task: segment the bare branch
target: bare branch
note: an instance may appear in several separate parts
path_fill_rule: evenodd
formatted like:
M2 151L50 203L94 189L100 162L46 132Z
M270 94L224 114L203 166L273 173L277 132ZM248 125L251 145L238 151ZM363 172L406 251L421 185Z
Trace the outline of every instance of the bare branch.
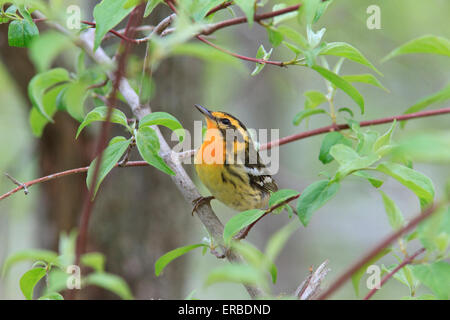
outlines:
M24 190L24 194L27 195L29 192L27 188L26 184L20 182L13 177L7 173L5 171L4 175L15 184L20 187Z
M315 271L310 273L308 276L297 289L294 295L300 300L310 300L314 299L320 292L320 287L323 280L330 270L327 266L328 266L329 261L325 260Z

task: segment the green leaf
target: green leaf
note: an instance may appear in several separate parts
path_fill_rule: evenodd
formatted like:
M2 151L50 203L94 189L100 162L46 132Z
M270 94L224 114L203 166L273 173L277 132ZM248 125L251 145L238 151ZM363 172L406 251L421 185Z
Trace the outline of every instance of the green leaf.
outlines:
M306 109L301 111L294 117L293 124L296 125L300 125L303 120L315 114L320 114L327 113L325 110L321 109Z
M358 82L369 84L375 86L384 90L389 93L389 90L384 87L379 81L376 77L371 74L357 74L355 75L343 75L342 78L347 81L351 83Z
M332 0L324 0L326 1L321 1L318 5L317 10L316 8L316 13L314 18L313 23L316 23L324 13L329 5L334 1Z
M394 159L398 159L407 158L415 161L448 164L450 161L450 131L438 131L436 132L427 132L410 135L401 140L391 151Z
M369 261L354 273L353 274L351 278L352 278L352 282L355 292L356 296L359 296L359 284L362 277L366 272L368 267L372 265L383 257L392 250L388 248L385 248L376 255Z
M70 275L61 269L57 268L52 268L48 274L47 277L47 287L44 292L47 294L47 293L58 292L67 289L67 282L69 278Z
M177 134L179 141L183 141L185 134L183 127L179 121L175 117L168 113L164 112L152 112L141 119L139 123L139 129L145 126L160 125L164 126L175 132Z
M9 25L8 30L8 42L9 46L16 47L29 47L34 39L38 38L39 34L39 31L32 19L20 19L12 21Z
M91 252L82 255L80 260L83 265L86 266L93 268L96 272L104 272L105 262L105 257L103 254L96 252Z
M420 200L421 206L423 207L433 202L434 194L435 194L434 187L432 181L428 177L423 174L419 172L402 165L396 163L388 162L383 162L377 166L376 170L384 173L394 178L401 183L414 192Z
M58 260L62 267L66 267L75 263L75 256L76 240L78 234L76 230L72 230L69 234L64 231L63 230L60 234L58 246L59 252Z
M289 39L292 41L302 49L304 49L308 48L308 43L304 36L292 28L288 26L282 25L277 28L278 32L280 32L284 37Z
M276 265L272 261L268 261L267 257L259 250L251 244L247 242L239 241L234 241L231 245L232 249L242 255L246 261L252 266L259 269L267 269L271 276L273 283L276 283L277 277L277 273L278 273Z
M327 133L324 138L321 145L319 156L319 160L324 164L330 163L330 162L334 160L334 159L330 154L330 149L335 145L339 144L343 144L348 146L352 146L352 142L348 139L343 136L340 132L334 131L333 132Z
M303 23L307 25L310 25L314 23L317 12L319 8L319 0L304 0L298 10L298 19L299 23Z
M27 249L16 252L12 254L4 261L3 265L2 276L4 277L10 268L15 264L19 262L26 261L43 261L48 264L53 263L56 261L58 254L52 251L37 249Z
M298 195L299 193L298 191L289 189L281 189L272 194L269 200L269 206L270 208L282 203L287 200Z
M450 56L450 41L444 37L440 37L431 35L425 35L425 36L418 38L412 40L393 50L385 57L380 61L384 62L397 56L405 54L422 53L437 54L441 55Z
M20 280L20 288L23 294L27 300L32 300L33 296L33 291L35 286L46 274L46 269L44 268L35 268L28 271L24 274L23 275Z
M276 258L281 251L285 245L290 236L298 229L298 222L294 221L285 226L281 229L271 236L267 243L265 251L267 259L270 261L275 262Z
M57 84L69 81L69 75L66 69L60 68L56 68L36 75L32 78L28 85L28 93L30 100L35 108L39 111L41 115L47 119L48 121L53 122L50 116L46 113L45 108L43 101L44 95L47 90Z
M222 0L195 0L197 1L192 1L190 4L190 11L194 21L200 21L204 18L205 18L207 14L211 9L220 4L224 1ZM187 5L189 5L189 2L187 2Z
M359 141L356 148L357 153L361 155L362 156L370 156L374 155L374 145L377 140L379 137L379 133L380 132L369 129L365 131L360 131L356 132L357 137ZM382 153L381 150L378 152Z
M134 298L126 282L120 277L113 274L103 272L99 273L95 272L97 273L92 273L88 275L85 279L86 285L94 285L103 288L116 294L120 297L125 300L130 300Z
M305 109L313 109L320 105L321 104L328 101L326 97L322 92L313 90L310 90L303 93L306 98L305 103Z
M359 105L362 115L364 112L364 100L360 93L347 81L341 77L334 73L324 68L317 65L310 67L320 74L326 79L343 91Z
M373 145L373 151L378 153L381 157L385 154L382 152L384 147L389 146L391 143L393 133L396 126L396 121L395 118L389 130L384 134L376 139L375 143Z
M385 181L375 178L369 174L363 171L357 171L353 173L353 175L361 177L368 180L371 184L373 186L376 188L377 188L381 187L384 182Z
M126 9L133 8L138 5L144 2L146 2L146 0L127 0L124 5L125 10Z
M384 206L386 213L388 217L389 223L393 229L399 229L404 226L405 222L403 215L401 211L392 199L387 196L382 190L378 190L382 196Z
M350 147L346 145L342 144L338 144L331 147L330 151L330 155L338 162L340 166L338 171L336 174L336 178L339 179L346 176L354 171L360 170L368 167L381 158L375 154L370 154L366 156L361 156L354 150Z
M38 300L64 300L63 296L57 292L53 292L44 295L38 298Z
M283 39L283 35L276 29L270 26L266 28L266 29L268 36L269 42L273 45L271 46L276 47L278 46L282 43Z
M254 20L254 1L244 0L235 0L234 2L237 6L241 7L240 8L244 13L247 19L250 28L253 24Z
M81 80L71 83L66 89L62 98L64 102L63 102L69 114L75 119L80 122L82 122L85 115L84 108L84 103L87 97L88 84Z
M450 244L450 207L445 207L440 209L431 216L424 221L420 223L417 229L417 236L422 244L427 250L432 251L437 250L440 254L444 254Z
M93 50L96 51L100 44L103 38L109 30L113 28L123 20L133 9L133 7L125 8L125 5L128 0L103 0L95 6L93 13L94 18L96 22L95 37L94 46Z
M354 117L354 114L352 110L346 107L342 107L344 108L340 108L339 107L338 112L344 112L348 113L350 117Z
M256 59L268 60L270 57L273 49L271 47L271 49L268 53L265 49L263 45L260 45L256 55ZM256 63L256 67L255 68L251 74L251 76L254 76L258 74L264 68L265 64L266 63Z
M313 213L320 208L336 194L339 189L339 182L333 182L331 184L329 180L321 180L313 183L306 188L302 193L298 200L297 205L297 210L299 218L302 223L306 228L311 218Z
M381 75L381 74L364 56L359 50L347 43L343 42L332 42L334 43L329 43L324 46L320 51L320 55L330 55L342 57L353 61L366 66L370 68L376 72Z
M416 265L412 266L413 269L413 273L420 281L422 283L431 289L436 295L439 299L447 300L450 299L450 264L443 261L427 264Z
M450 99L450 84L447 84L444 88L439 91L428 96L422 99L418 102L409 108L404 112L404 114L408 114L413 113L420 111L424 109L430 105L436 103L440 103L446 101ZM403 128L406 122L406 121L402 121L401 126Z
M410 266L406 265L393 275L393 278L397 280L408 287L410 290L410 294L415 294L416 289L420 284L420 283L414 276L412 272L412 270ZM394 264L386 268L383 264L382 267L382 276L383 274L384 273L389 273L393 271L397 266L398 268L398 264Z
M283 45L284 45L296 55L296 58L299 55L304 53L304 50L303 50L297 46L285 41L282 41Z
M248 265L236 264L228 264L212 270L208 275L204 285L208 286L215 283L224 282L228 282L248 284L259 285L265 288L269 288L268 287L267 281L263 273L256 268L252 266Z
M162 256L155 262L155 276L159 276L164 269L170 262L179 257L194 249L201 247L209 247L205 244L193 244L195 245L190 245L181 247L170 251L166 253Z
M226 244L229 244L232 239L232 237L245 227L246 227L261 217L265 212L264 210L256 209L252 209L245 211L241 212L234 216L229 220L225 226L223 234L223 238Z
M65 49L72 47L72 43L68 37L58 32L54 31L49 31L42 34L38 37L32 41L30 46L29 51L30 58L36 67L38 72L42 72L48 69L56 57Z
M59 95L68 85L64 84L52 88L44 93L42 100L42 104L46 113L49 117L53 117L54 114L57 110L57 98ZM30 110L29 121L31 128L32 133L37 137L41 136L46 125L49 121L37 110L38 109L34 107Z
M108 111L108 107L104 106L100 106L102 107L97 107L88 113L79 127L77 131L76 137L77 139L83 128L96 121L106 121ZM110 122L120 124L129 129L126 115L121 111L117 109L113 108L111 116Z
M127 149L132 139L127 140L127 139L121 136L116 137L112 138L107 148L103 152L102 161L99 168L98 176L94 190L93 196L94 198L101 183L109 172L113 169ZM92 187L92 180L97 160L97 158L91 162L87 174L86 182L89 189Z
M144 14L144 17L148 17L154 9L159 3L163 2L163 0L149 0L147 3Z
M136 142L139 152L141 156L146 162L165 173L171 175L176 175L172 170L164 161L159 155L160 146L158 137L155 131L151 127L147 126L143 126L139 128L136 137Z

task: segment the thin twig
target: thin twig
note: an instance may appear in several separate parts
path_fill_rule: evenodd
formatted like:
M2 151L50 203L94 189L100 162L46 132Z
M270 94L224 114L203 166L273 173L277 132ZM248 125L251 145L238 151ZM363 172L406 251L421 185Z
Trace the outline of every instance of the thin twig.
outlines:
M270 149L274 147L282 145L309 137L333 131L339 131L349 129L349 124L338 124L336 125L331 125L312 130L307 131L285 137L275 141L262 145L261 144L260 150ZM450 107L442 108L441 109L422 111L414 113L406 114L395 116L360 122L360 127L365 127L367 126L384 124L393 122L395 120L399 121L432 116L438 115L449 114L450 112Z
M114 75L112 91L108 98L108 109L105 122L103 122L96 150L97 158L94 168L90 187L85 198L82 212L80 222L79 234L77 238L75 257L75 264L78 265L80 261L81 256L86 250L89 222L94 202L94 194L97 181L103 156L103 152L107 144L107 140L109 133L111 123L110 120L112 116L113 106L116 105L116 97L120 86L121 80L125 75L126 66L128 54L130 53L131 44L123 39L118 50L118 65ZM135 28L141 23L145 7L143 3L132 10L128 21L124 37L131 37L135 32Z
M293 196L278 204L270 208L260 217L242 230L233 238L236 240L240 240L245 239L249 232L254 226L254 225L264 217L279 208L296 199L300 197L300 194Z
M26 195L30 192L29 191L27 187L26 184L20 182L10 175L9 174L5 172L4 175L9 179L15 184L20 187L24 190L24 194Z
M388 246L398 238L415 227L419 223L433 214L439 207L439 205L432 205L412 219L409 223L402 228L396 231L387 237L361 258L355 263L334 282L330 286L318 299L322 300L327 298L343 285L346 281L350 279L352 275L370 261L385 248Z
M425 251L425 248L421 248L412 255L408 257L405 258L399 265L386 275L384 276L380 282L380 288L374 288L365 296L363 300L367 300L371 298L385 283L401 269L407 265L413 262L414 259L419 255Z
M207 40L203 37L197 34L196 38L201 41L218 50L232 56L242 60L249 61L257 63L275 65L280 67L284 67L288 64L285 62L279 61L275 61L260 59L249 57L234 53L215 44Z
M238 17L231 19L225 20L209 26L201 31L199 34L204 35L208 35L220 29L234 25L245 23L247 22L247 17ZM282 9L264 13L260 14L254 14L254 21L257 22L268 19L291 12L298 10L301 4L296 4L298 5L293 5Z

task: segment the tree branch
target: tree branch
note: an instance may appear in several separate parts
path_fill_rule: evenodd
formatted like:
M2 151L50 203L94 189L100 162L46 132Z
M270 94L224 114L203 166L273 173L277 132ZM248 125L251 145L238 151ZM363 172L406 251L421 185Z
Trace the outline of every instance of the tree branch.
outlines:
M247 22L247 17L238 17L231 19L225 20L209 26L200 32L199 34L204 35L209 35L218 30L227 27L234 25L241 24ZM297 3L297 5L293 5L279 10L268 12L261 14L254 14L254 21L257 22L287 13L295 11L302 5Z
M333 126L327 126L307 131L297 134L289 136L261 145L260 150L270 149L274 147L287 144L302 139L336 130L338 131L348 129L348 125L344 124ZM360 122L361 127L388 123L394 121L394 119L401 120L415 119L420 118L445 114L450 114L450 107L446 108L419 112L409 114L390 117ZM28 187L41 182L45 182L60 177L76 173L81 173L87 171L87 167L83 168L77 168L57 173L24 183L24 185ZM0 201L23 189L23 187L18 187L0 196ZM189 157L195 154L195 150L188 150L177 156L180 160L184 158ZM131 162L128 162L126 166L143 166L148 165L143 161L135 161ZM140 112L138 103L134 107L135 112ZM104 58L102 53L98 52L99 58ZM124 86L126 91L126 84L124 83L121 85Z
M270 149L274 147L282 145L309 137L333 131L339 131L349 129L349 124L335 124L308 131L303 132L282 138L278 140L262 145L261 144L260 150ZM362 121L359 123L361 127L390 123L395 120L399 121L432 116L446 114L450 114L450 107L440 109L423 111L413 113L394 116L366 121Z
M334 282L330 286L318 299L322 300L327 298L343 285L346 281L350 279L352 275L370 261L385 248L401 236L412 229L421 222L433 214L441 205L432 205L412 219L407 225L400 229L396 231L383 240L376 246L359 260L355 263Z
M325 260L314 272L311 266L311 272L308 276L297 289L294 295L300 300L312 300L317 296L320 291L320 287L323 280L330 270L328 267L329 260Z
M380 288L396 273L401 269L407 265L413 262L414 259L419 255L425 251L425 248L421 248L412 255L406 258L395 268L389 273L385 276L383 278L380 283ZM375 288L373 288L364 298L364 300L367 300L371 298L379 289Z

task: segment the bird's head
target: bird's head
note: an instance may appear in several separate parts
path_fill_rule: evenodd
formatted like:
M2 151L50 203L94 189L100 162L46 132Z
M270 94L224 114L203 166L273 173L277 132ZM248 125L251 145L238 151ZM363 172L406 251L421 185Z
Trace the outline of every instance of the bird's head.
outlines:
M237 118L227 113L219 111L211 111L197 104L195 106L205 117L207 124L207 131L205 139L206 141L213 140L215 135L219 134L223 141L232 142L235 151L243 149L245 150L251 139L245 125Z

